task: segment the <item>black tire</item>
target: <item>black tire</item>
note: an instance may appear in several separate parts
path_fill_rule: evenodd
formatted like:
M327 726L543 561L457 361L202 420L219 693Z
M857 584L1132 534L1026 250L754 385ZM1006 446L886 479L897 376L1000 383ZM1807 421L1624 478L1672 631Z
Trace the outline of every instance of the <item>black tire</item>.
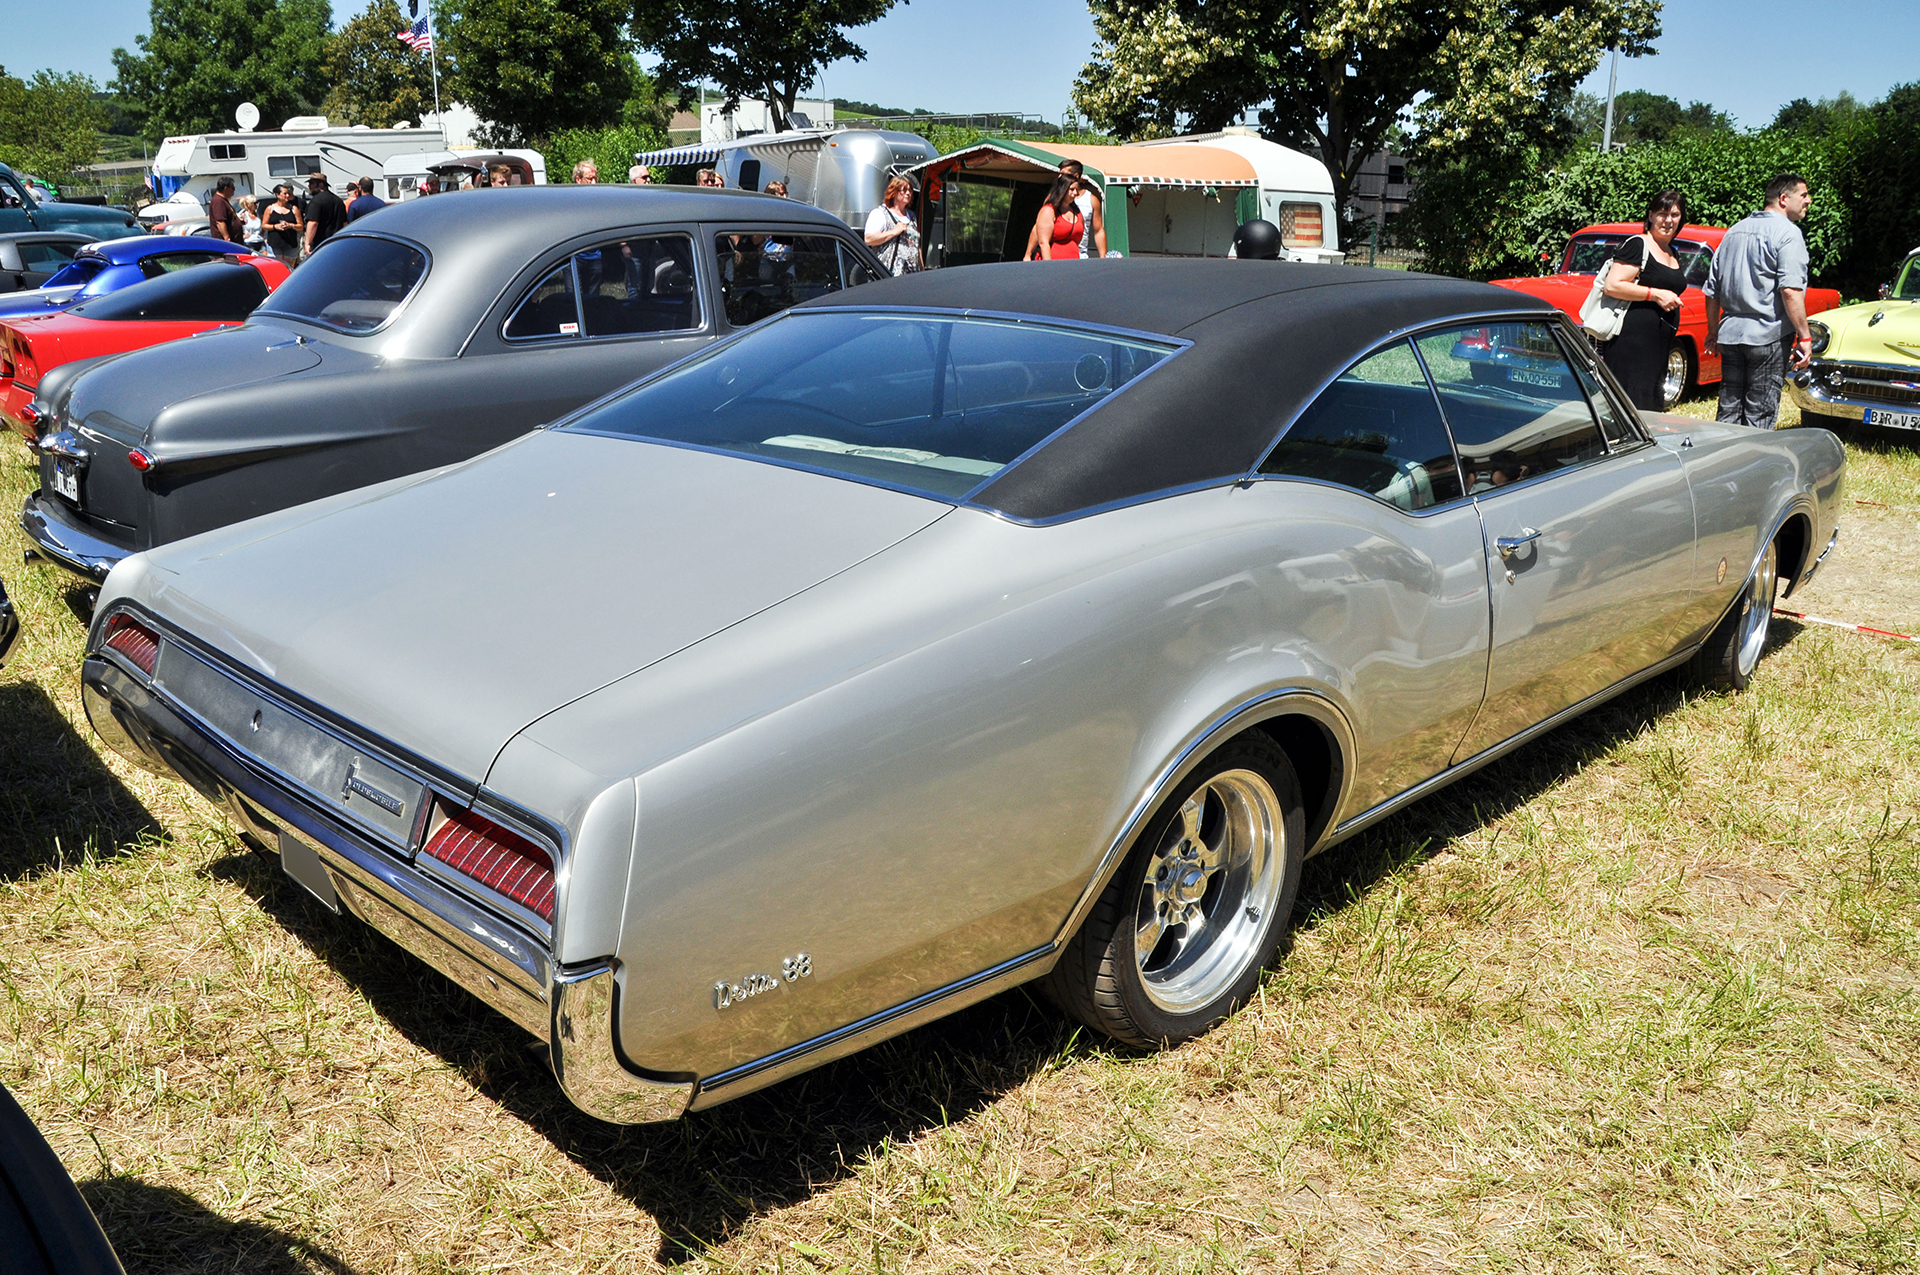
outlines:
M1676 337L1670 347L1668 358L1668 369L1662 385L1662 411L1670 411L1697 382L1697 365L1690 342Z
M1751 683L1766 636L1777 591L1777 543L1770 542L1728 611L1686 666L1686 680L1701 687L1742 691Z
M1141 1048L1164 1047L1195 1038L1234 1012L1251 996L1286 932L1299 886L1305 847L1303 802L1297 777L1283 749L1257 730L1228 742L1168 794L1042 984L1052 999L1073 1017L1124 1044ZM1199 865L1185 851L1217 833L1224 848L1242 831L1250 833L1244 863L1230 849L1196 887L1179 865ZM1160 916L1154 949L1137 960L1135 939ZM1169 907L1186 909L1198 920L1168 924ZM1199 816L1190 822L1185 809L1195 796Z

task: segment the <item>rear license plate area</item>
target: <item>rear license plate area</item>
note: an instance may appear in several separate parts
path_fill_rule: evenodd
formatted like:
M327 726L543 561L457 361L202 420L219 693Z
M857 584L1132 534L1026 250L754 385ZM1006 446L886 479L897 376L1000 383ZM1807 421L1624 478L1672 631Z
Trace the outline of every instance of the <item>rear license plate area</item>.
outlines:
M52 488L55 494L77 505L80 503L80 471L78 462L64 458L55 458L52 463Z

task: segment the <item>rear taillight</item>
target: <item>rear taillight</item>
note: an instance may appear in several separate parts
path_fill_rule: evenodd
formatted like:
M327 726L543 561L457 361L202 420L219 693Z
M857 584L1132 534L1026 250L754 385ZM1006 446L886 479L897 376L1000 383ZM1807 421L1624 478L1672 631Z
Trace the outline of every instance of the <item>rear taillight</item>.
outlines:
M470 811L448 812L448 818L431 833L423 852L463 875L517 903L550 923L554 912L555 880L551 856L540 846Z
M116 614L107 621L105 646L118 652L149 676L153 673L157 658L159 638L153 631L124 614Z

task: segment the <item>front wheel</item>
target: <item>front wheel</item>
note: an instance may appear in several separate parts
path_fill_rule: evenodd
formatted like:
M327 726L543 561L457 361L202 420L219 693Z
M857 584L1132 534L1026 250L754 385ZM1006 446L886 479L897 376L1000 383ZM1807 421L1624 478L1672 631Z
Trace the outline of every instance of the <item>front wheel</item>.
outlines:
M1120 1042L1141 1048L1176 1044L1200 1035L1244 1004L1280 943L1297 894L1304 853L1304 811L1297 777L1283 749L1257 731L1230 742L1174 789L1155 815L1046 980L1049 993L1068 1013Z
M1777 586L1777 551L1775 543L1769 543L1735 603L1688 664L1689 679L1703 686L1741 691L1750 684L1766 642Z
M1661 411L1670 411L1680 400L1693 381L1694 373L1692 354L1687 341L1676 339L1671 343L1661 386Z

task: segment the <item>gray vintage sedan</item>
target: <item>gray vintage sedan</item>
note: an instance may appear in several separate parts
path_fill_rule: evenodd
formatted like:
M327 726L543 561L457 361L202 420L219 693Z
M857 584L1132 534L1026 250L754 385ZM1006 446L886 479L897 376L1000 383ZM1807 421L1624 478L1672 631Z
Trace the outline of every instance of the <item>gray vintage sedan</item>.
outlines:
M1201 1034L1248 998L1286 929L1304 859L1646 678L1677 669L1737 689L1756 673L1776 592L1804 586L1833 542L1844 453L1824 430L1765 433L1636 414L1561 314L1512 291L1430 277L1263 262L1096 261L935 271L808 303L523 439L465 463L300 507L129 558L106 581L84 665L84 703L99 734L130 761L187 779L327 906L372 925L550 1044L558 1081L581 1108L614 1122L666 1118L721 1103L1029 979L1116 1041L1154 1047Z
M471 456L556 418L732 332L806 299L838 291L881 272L871 253L843 223L807 205L746 192L636 187L539 187L458 193L389 206L326 243L240 327L53 372L37 388L42 487L25 501L20 523L39 556L94 584L127 554L264 513Z

